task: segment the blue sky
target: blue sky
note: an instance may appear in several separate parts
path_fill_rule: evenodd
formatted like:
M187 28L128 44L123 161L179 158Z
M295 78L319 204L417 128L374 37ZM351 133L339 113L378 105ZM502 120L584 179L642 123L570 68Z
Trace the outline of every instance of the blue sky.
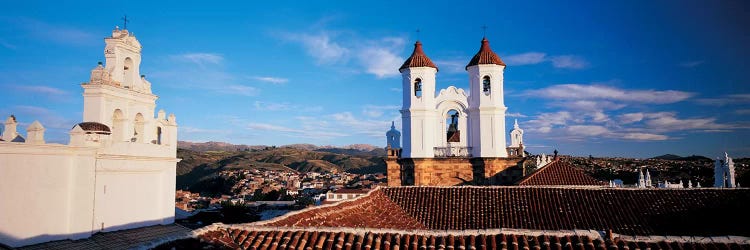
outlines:
M667 153L717 156L724 150L735 156L750 157L750 63L750 34L744 24L750 23L750 9L746 1L655 1L507 2L489 1L449 1L300 2L276 1L211 4L207 3L115 1L77 2L15 1L4 3L0 13L0 116L15 114L24 126L38 119L47 129L47 141L67 142L67 130L82 119L81 83L88 80L90 70L103 59L103 40L126 13L131 20L128 26L144 46L141 73L146 74L159 98L157 106L177 115L180 140L276 145L307 143L322 145L344 145L362 143L383 146L392 119L400 126L401 87L398 67L410 54L418 34L427 55L439 66L437 89L453 85L467 89L469 80L463 68L479 47L484 25L493 50L508 64L505 73L505 98L508 109L508 130L516 117L526 133L525 141L531 153L551 152L554 148L565 154L605 156L649 157Z

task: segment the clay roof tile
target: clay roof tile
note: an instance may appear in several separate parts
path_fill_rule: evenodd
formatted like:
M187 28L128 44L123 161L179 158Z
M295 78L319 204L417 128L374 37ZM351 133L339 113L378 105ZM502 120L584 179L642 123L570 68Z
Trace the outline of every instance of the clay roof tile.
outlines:
M474 66L482 64L494 64L503 66L507 66L496 53L490 48L489 42L486 37L482 39L481 44L480 50L474 56L466 66L465 68L468 69L468 67Z
M438 71L438 68L430 59L424 52L422 48L422 44L420 41L416 41L413 52L409 58L405 61L399 69L400 72L407 68L416 67L430 67L434 68Z

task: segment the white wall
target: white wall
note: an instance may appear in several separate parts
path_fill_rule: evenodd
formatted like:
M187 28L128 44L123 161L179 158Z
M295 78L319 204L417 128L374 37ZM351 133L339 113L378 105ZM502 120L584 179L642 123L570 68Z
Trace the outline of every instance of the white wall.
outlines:
M14 247L56 240L85 238L100 230L111 231L157 224L171 224L174 219L174 209L176 153L172 146L122 142L104 143L98 147L75 147L67 145L51 144L34 145L22 143L0 142L0 206L0 243Z
M90 236L92 219L91 214L93 210L94 163L95 148L74 148L63 145L28 145L20 143L0 142L0 200L0 242L13 247L67 238L77 239Z

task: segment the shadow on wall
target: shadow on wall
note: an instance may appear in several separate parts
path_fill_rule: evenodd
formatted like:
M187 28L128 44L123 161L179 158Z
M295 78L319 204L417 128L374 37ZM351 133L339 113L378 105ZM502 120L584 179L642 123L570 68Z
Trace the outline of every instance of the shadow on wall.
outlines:
M407 158L398 159L398 164L400 168L400 181L402 186L412 186L416 185L427 186L457 186L472 185L476 186L505 185L513 185L524 176L523 166L525 158L459 158L452 158L417 159ZM414 166L422 164L420 168Z
M479 185L481 186L496 185L504 186L513 185L524 176L523 165L524 160L519 162L515 165L511 165L489 176L485 176L487 172L494 172L486 169L494 166L488 166L486 161L480 158L471 159L473 168L473 179L469 182L464 183L461 185Z
M93 235L93 231L63 234L43 234L26 238L21 238L12 235L12 232L0 231L0 250L3 246L18 247L60 240L78 240L88 238ZM103 232L109 232L155 225L163 225L172 224L174 221L174 217L166 217L161 219L138 222L109 227L105 227Z

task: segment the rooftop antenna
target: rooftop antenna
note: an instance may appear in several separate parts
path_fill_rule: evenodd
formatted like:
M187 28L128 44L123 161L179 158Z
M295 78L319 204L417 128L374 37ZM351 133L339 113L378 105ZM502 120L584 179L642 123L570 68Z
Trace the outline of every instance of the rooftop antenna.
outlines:
M123 29L125 29L126 31L127 27L127 23L130 21L127 19L127 15L124 15L123 19L122 17L123 23Z

